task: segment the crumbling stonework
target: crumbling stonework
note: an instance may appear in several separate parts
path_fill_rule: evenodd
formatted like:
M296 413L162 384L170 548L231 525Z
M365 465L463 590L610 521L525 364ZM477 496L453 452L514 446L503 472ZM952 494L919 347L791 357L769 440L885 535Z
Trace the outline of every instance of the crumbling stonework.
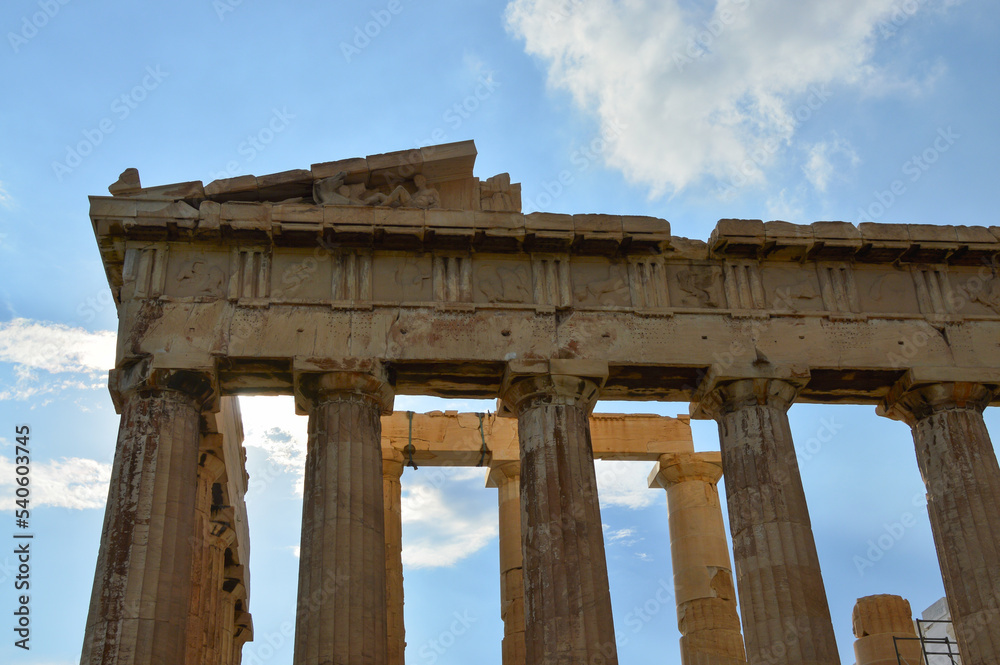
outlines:
M91 219L119 316L118 352L111 385L123 423L84 652L89 663L182 662L202 645L226 664L239 661L238 647L251 633L243 574L224 571L223 621L209 629L192 618L194 603L210 602L217 579L204 571L210 548L235 553L246 546L222 527L239 521L239 496L206 509L205 490L213 463L201 455L199 423L235 394L290 394L315 425L306 517L336 554L326 557L304 540L302 575L333 575L347 586L346 605L320 600L337 617L317 619L300 603L296 663L321 663L339 653L380 663L399 656L402 631L387 603L396 596L394 517L382 507L396 489L379 458L378 411L390 410L392 393L501 399L500 409L518 420L517 431L488 463L519 462L525 655L533 665L585 658L616 659L593 470L595 419L587 417L595 399L647 399L690 402L692 416L718 420L747 662L838 663L822 579L786 414L793 401L870 404L911 426L927 490L933 530L964 663L999 662L1000 555L995 512L1000 473L981 411L1000 397L1000 227L720 220L707 242L672 236L666 220L636 216L520 213L520 187L504 174L482 181L472 175L476 152L471 141L327 163L271 175L143 187L135 170L125 171L108 196L91 198ZM727 608L682 626L689 645L707 628L723 630L732 647L723 658L739 658ZM346 532L389 551L373 566L344 567L354 554L333 541ZM344 487L355 488L344 500L366 513L365 527L316 510ZM368 415L345 415L352 425L332 431L342 409L316 398L322 382ZM415 446L432 459L485 461L480 451ZM341 638L342 613L359 611L359 637ZM325 453L344 441L361 474ZM159 564L145 549L163 541L177 548ZM145 594L137 615L126 602L154 582L163 593ZM572 585L555 561L565 556L579 569ZM553 588L573 602L557 606L544 594ZM519 641L516 614L509 606L511 645ZM626 451L642 452L626 430L620 438ZM234 455L223 454L230 483ZM517 580L512 558L504 574Z
M924 665L922 651L914 626L911 609L908 601L898 596L890 595L875 595L858 599L853 611L852 624L856 640L855 645L856 665Z

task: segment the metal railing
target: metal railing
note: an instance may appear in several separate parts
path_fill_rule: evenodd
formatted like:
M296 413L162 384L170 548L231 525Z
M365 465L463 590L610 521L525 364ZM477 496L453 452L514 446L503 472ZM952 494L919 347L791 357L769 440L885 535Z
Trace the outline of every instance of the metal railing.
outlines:
M949 665L962 665L956 642L952 640L946 635L942 637L927 637L924 633L924 624L951 624L951 620L931 620L917 619L917 637L893 637L898 665L936 665L943 662L942 658L948 658ZM921 648L921 662L913 663L905 659L899 651L899 643L907 641L919 641ZM934 662L929 659L935 657Z

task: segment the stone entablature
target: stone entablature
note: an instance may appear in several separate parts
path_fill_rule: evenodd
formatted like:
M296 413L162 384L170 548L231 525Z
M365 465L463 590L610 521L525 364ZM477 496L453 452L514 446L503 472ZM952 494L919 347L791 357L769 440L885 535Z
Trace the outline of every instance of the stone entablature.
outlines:
M519 460L519 446L516 420L495 414L459 413L455 411L420 413L396 412L382 418L382 448L384 457L392 456L392 449L409 461L407 446L413 444L413 462L419 466L489 466ZM592 413L590 417L593 451L595 459L637 461L657 461L663 454L693 452L690 423L687 414L673 418L650 414L622 414ZM482 455L483 443L489 452Z
M797 398L804 401L878 403L908 367L975 368L991 363L1000 338L1000 227L816 223L805 225L753 220L721 220L707 242L671 236L666 220L616 215L572 215L374 206L189 199L174 185L91 199L91 217L115 300L122 305L118 366L149 356L154 367L214 369L218 357L222 392L292 393L298 373L325 369L328 336L349 341L336 351L344 358L377 358L391 363L397 391L453 397L496 397L508 359L591 358L610 364L602 397L687 401L709 366L761 362L799 366L807 359L812 376Z
M712 557L683 529L670 528L688 593L678 599L684 653L712 654L713 662L770 662L775 657L815 665L840 663L787 413L793 402L867 403L910 426L927 492L932 529L964 659L982 665L1000 659L998 556L1000 470L982 411L1000 400L1000 236L997 227L813 224L721 219L708 242L673 237L665 220L611 215L519 214L513 187L504 175L482 183L471 177L472 143L441 146L235 182L186 183L143 189L134 170L125 171L108 196L91 199L91 217L119 314L118 351L110 389L123 418L83 662L181 662L185 635L199 632L177 620L200 584L187 573L204 550L176 533L204 533L206 484L199 464L214 476L221 463L199 455L199 422L234 394L291 394L309 422L295 655L297 665L343 660L396 665L402 653L399 477L405 456L381 431L396 394L491 398L517 422L517 444L489 450L492 481L499 487L505 664L617 660L594 465L592 410L599 399L690 401L690 415L719 422L721 457L658 456L657 484L667 490L673 526L693 514L713 514ZM732 583L709 568L729 570L715 489L720 462L725 474L743 638L734 623ZM146 623L123 614L121 580L155 580L161 593L143 599ZM244 584L235 578L224 609L226 635L248 634L249 620L234 603ZM236 534L212 518L210 548L229 547ZM147 519L153 494L165 499L171 519ZM166 563L144 557L150 544L170 545ZM439 462L470 458L470 451L444 447ZM330 579L339 592L323 593Z
M510 182L509 174L502 173L482 181L472 175L477 152L474 141L465 141L314 164L308 169L298 169L260 176L246 175L212 181L205 186L200 180L143 188L136 169L127 169L108 190L117 198L160 200L181 200L196 208L205 202L223 203L245 201L253 202L318 203L321 199L342 197L357 205L398 206L410 200L398 187L412 194L419 188L418 175L426 187L435 191L436 195L421 199L421 207L474 210L521 211L520 184ZM327 182L317 189L317 183Z

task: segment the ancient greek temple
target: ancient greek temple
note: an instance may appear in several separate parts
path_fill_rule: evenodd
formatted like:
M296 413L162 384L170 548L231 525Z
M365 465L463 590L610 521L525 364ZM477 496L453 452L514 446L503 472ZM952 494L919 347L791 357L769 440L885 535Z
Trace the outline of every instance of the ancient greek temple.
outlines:
M521 213L520 188L504 173L482 181L473 175L476 149L471 141L318 164L277 174L143 187L134 168L125 171L106 196L91 197L90 217L119 315L117 358L108 383L121 423L81 663L89 665L239 664L243 644L252 638L245 464L237 395L294 395L297 412L309 416L294 654L295 665L403 663L400 477L407 465L488 467L488 485L498 490L504 665L614 664L618 662L593 459L649 461L651 486L666 494L682 662L686 665L837 665L840 660L787 414L793 403L868 404L912 431L942 576L964 665L1000 664L1000 470L982 413L1000 399L1000 227L721 220L707 241L672 236L668 222L650 217ZM909 606L892 596L860 599L854 617L860 665L886 662L886 636L908 633ZM393 412L396 394L499 400L496 415ZM674 417L593 414L598 399L685 402L690 415ZM721 453L694 452L688 418L717 420ZM733 550L727 546L717 485L724 477Z

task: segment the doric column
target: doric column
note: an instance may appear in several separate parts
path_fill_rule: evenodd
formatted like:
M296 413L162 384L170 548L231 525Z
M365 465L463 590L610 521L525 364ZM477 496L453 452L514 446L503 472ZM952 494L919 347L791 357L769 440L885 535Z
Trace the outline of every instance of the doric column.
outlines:
M232 506L222 505L213 505L210 526L209 548L210 552L208 558L211 568L209 576L212 580L206 600L204 612L211 620L207 623L209 651L207 662L227 665L230 661L233 625L233 602L231 598L231 588L227 592L226 558L236 540L235 519L235 511Z
M383 491L385 546L386 606L388 647L388 665L404 665L405 644L403 568L402 564L401 487L400 481L403 470L403 456L399 451L388 447L382 449Z
M662 455L649 477L649 487L662 487L667 493L671 553L682 661L686 665L735 665L746 661L730 561L717 484L722 475L721 456L717 453L677 453Z
M525 637L524 590L520 490L520 463L515 460L491 464L487 485L498 489L501 605L501 617L504 623L504 635L502 645L502 665L525 665Z
M745 375L723 376L717 371L710 372L696 394L691 416L698 418L714 418L718 423L747 659L753 665L777 662L787 665L839 665L840 661L812 530L786 411L809 375L801 371L767 367L746 369Z
M248 610L248 602L249 592L246 585L246 568L239 564L233 563L226 566L224 588L230 596L232 610L230 614L231 620L231 630L228 645L231 656L229 661L230 665L239 665L242 658L242 647L248 641L252 640L253 631L251 614Z
M308 402L309 434L304 485L303 519L294 658L295 665L324 665L331 663L387 665L386 573L380 414L391 412L392 392L383 369L373 366L370 371L341 371L299 378L298 393Z
M186 661L187 665L200 665L210 661L208 657L210 638L214 630L213 624L218 618L210 611L213 588L222 586L222 580L213 557L217 556L216 551L210 544L213 500L212 493L213 486L225 473L225 464L215 451L222 451L221 433L203 434L197 474L197 491L195 504L196 518L192 564L192 577L193 589L189 607Z
M950 370L939 372L911 370L893 388L879 409L879 414L905 421L911 427L919 468L927 490L928 511L946 593L964 665L991 665L1000 662L1000 510L1000 469L983 417L983 410L996 397L1000 376L977 376L977 370Z
M237 611L237 603L241 595L245 596L246 590L238 583L230 589L228 584L223 588L221 617L222 621L222 639L220 659L217 665L233 665L235 655L234 650L237 628L235 623Z
M853 611L852 622L854 635L856 639L854 646L856 658L856 665L897 665L901 663L918 665L923 663L922 650L915 631L910 605L905 599L894 595L874 595L858 599ZM896 655L903 657L901 661Z
M214 395L211 377L195 372L151 369L148 360L110 373L110 387L121 421L81 661L85 665L172 665L184 662L192 585L191 574L200 434L200 414Z
M569 663L618 663L588 415L607 376L607 364L573 360L510 363L500 394L506 406L517 416L520 447L526 661L532 665L561 665Z

